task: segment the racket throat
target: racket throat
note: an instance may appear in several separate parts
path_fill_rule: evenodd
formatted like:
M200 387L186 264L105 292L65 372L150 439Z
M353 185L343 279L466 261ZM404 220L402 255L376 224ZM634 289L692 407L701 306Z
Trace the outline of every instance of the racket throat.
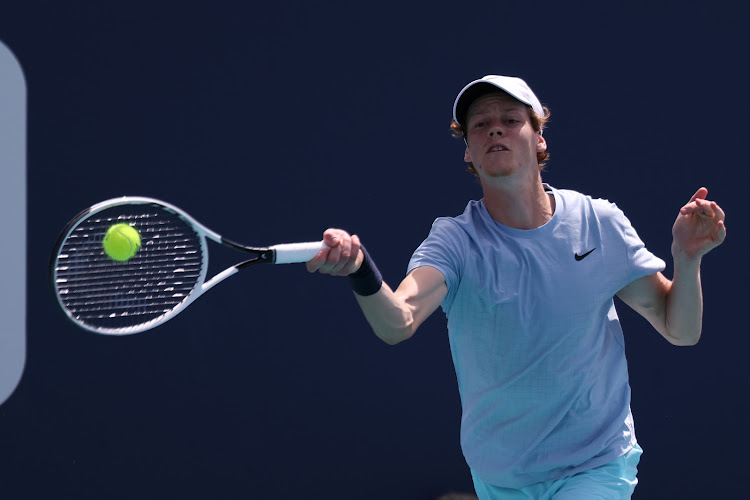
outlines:
M234 266L235 269L239 270L251 265L254 265L264 263L274 263L275 256L273 250L267 250L269 251L264 251L258 254L258 256L240 263Z
M213 277L208 281L204 283L201 287L201 294L209 290L214 286L219 283L231 276L235 274L239 271L241 265L246 263L242 263L237 265L230 267L218 274Z
M225 238L221 237L221 243L226 246L238 250L254 254L253 258L233 266L238 269L238 270L250 265L262 263L275 263L275 250L268 248L254 248L239 244Z

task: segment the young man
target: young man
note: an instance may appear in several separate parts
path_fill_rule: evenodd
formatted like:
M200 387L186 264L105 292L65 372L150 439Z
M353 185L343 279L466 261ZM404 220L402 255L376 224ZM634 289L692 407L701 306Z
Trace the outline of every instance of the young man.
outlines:
M377 336L392 345L411 337L422 322L441 305L448 319L449 338L462 402L461 444L480 499L521 498L629 498L637 482L636 468L641 452L635 438L623 338L613 301L615 295L647 319L662 336L675 345L695 345L701 334L702 298L699 273L701 257L725 240L724 213L716 203L706 200L707 190L701 187L680 211L673 227L674 278L670 281L661 274L666 264L647 250L626 217L613 203L543 184L540 173L547 156L543 128L549 113L522 79L490 75L466 85L454 103L453 133L466 139L464 158L482 185L483 199L470 202L462 216L436 219L426 240L413 254L406 277L395 291L386 284L356 235L330 228L323 236L329 247L307 264L310 271L350 277L358 303Z

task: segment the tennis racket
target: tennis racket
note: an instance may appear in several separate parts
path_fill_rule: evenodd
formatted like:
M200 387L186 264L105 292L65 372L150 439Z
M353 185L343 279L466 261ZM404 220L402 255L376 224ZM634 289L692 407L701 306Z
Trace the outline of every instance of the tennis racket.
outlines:
M69 319L84 329L107 335L122 335L138 333L157 327L174 317L211 288L248 266L265 263L299 263L309 261L325 246L323 242L280 244L265 248L248 247L228 240L207 228L177 207L155 199L140 197L122 197L101 202L83 211L68 224L58 238L50 262L50 278L58 303ZM128 223L141 234L141 248L133 257L124 262L113 260L103 250L103 238L109 227L118 223ZM208 256L207 239L246 253L251 257L226 269L207 280Z

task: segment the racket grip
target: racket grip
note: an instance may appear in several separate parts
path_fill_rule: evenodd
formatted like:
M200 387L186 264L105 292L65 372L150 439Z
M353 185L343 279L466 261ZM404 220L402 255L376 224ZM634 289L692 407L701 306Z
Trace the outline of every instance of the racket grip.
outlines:
M307 262L316 256L320 250L327 247L323 241L314 242L296 243L274 245L270 247L274 252L274 264L299 263Z

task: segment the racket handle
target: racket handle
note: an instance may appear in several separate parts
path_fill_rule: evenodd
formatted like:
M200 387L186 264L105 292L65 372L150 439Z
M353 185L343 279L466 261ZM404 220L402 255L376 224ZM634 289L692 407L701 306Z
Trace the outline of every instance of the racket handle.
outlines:
M322 240L317 242L295 243L274 245L270 247L274 252L275 257L274 264L299 263L307 262L316 256L320 250L327 247Z

